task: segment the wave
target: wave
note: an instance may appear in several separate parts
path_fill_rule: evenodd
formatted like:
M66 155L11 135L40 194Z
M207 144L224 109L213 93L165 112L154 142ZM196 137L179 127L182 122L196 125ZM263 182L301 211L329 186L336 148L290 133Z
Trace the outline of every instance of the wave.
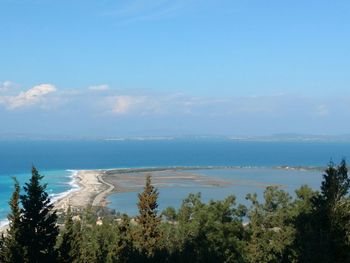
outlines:
M68 183L71 187L70 189L64 192L60 193L58 193L50 194L51 203L54 203L59 200L67 196L71 193L79 190L80 188L80 187L77 182L77 178L76 175L77 175L79 171L77 170L65 170L69 172L70 172L69 178L71 179Z
M50 199L51 199L51 203L54 203L59 200L67 196L71 193L76 191L80 189L80 187L77 182L77 178L76 176L79 171L77 170L65 170L71 173L70 174L68 177L71 180L67 183L70 187L71 188L66 191L59 193L54 193L49 195ZM2 228L8 225L9 223L8 219L4 218L0 218L0 228Z

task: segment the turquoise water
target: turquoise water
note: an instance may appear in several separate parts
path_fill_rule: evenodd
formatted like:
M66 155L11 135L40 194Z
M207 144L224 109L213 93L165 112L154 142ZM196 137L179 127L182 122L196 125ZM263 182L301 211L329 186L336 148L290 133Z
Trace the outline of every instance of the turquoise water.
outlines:
M75 171L65 170L53 170L49 171L44 171L40 173L45 176L43 180L44 183L47 183L47 191L53 201L57 198L63 195L68 193L71 189L78 187L72 183L72 176ZM14 190L12 177L15 176L19 182L22 187L26 181L27 182L31 174L27 172L24 173L16 173L0 174L1 178L0 185L1 192L0 193L0 225L4 222L9 210L8 206L8 202L12 192Z
M67 169L77 170L82 169L97 169L139 167L192 166L245 166L270 167L283 165L294 166L325 166L332 157L335 162L339 162L342 157L350 156L350 143L320 142L248 142L224 140L182 140L146 141L50 141L31 141L19 140L17 141L0 141L0 220L4 218L8 212L8 201L11 195L13 184L10 176L16 176L22 184L29 178L31 167L33 163L45 177L45 180L48 184L48 189L51 194L58 194L71 189L69 182L71 173ZM217 197L213 189L200 189L194 187L182 189L166 189L162 202L165 206L172 204L172 200L179 200L186 196L188 192L195 192L202 190L204 197L208 196ZM275 177L291 185L298 183L288 177L277 174ZM135 207L135 200L126 196L133 194L125 194L125 200L119 200ZM259 175L242 173L234 176L253 177ZM228 189L226 193L234 191L239 195L239 190L246 188L242 186L238 189ZM302 181L313 185L314 181L301 177ZM120 203L120 210L127 209L124 204ZM217 176L230 176L218 171ZM268 180L262 176L261 180ZM204 190L209 194L204 195ZM320 183L317 179L315 184ZM227 189L219 191L223 192Z

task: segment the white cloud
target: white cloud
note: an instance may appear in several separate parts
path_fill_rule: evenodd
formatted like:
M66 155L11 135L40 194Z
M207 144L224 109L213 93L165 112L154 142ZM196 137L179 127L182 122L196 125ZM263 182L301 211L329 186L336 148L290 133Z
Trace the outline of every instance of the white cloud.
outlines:
M0 83L0 92L6 92L10 90L11 88L15 86L15 84L10 81L5 81L2 83Z
M227 100L221 100L187 96L182 94L161 94L133 95L127 94L129 95L124 95L107 97L102 105L107 106L109 105L109 112L110 112L116 115L125 115L129 114L142 116L149 115L183 114L193 114L193 111L202 111L200 110L209 106L219 105Z
M13 96L1 96L0 99L0 103L4 104L5 105L7 109L12 110L24 107L26 107L42 103L46 102L45 101L46 96L51 93L56 91L56 87L50 84L42 84L40 85L35 86L27 91L23 91L18 94L19 95Z
M107 84L104 84L100 85L90 86L88 89L92 91L104 91L109 90L109 86Z
M115 98L115 103L113 107L112 112L116 114L124 114L128 113L136 108L145 102L146 98L147 97L131 96L118 96L116 97Z

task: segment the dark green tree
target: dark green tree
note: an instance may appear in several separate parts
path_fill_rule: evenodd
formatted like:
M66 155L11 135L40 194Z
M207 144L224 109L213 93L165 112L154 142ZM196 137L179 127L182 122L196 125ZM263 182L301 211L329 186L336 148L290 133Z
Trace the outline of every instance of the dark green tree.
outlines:
M97 258L97 262L105 263L107 260L111 247L116 241L116 227L114 223L109 219L107 218L103 218L102 222L99 226L95 224L94 229L94 234L97 242L98 248Z
M208 204L202 203L200 194L190 194L184 201L178 213L178 222L174 226L177 230L175 234L172 238L173 242L177 244L177 250L174 251L172 256L177 262L243 262L244 231L242 222L242 218L245 213L245 208L241 206L235 207L235 196L230 196L222 201L210 201Z
M350 186L350 180L348 176L348 172L345 160L342 160L339 166L335 166L331 161L323 176L323 181L321 187L321 192L312 198L312 208L299 215L296 219L295 224L297 231L296 246L299 256L299 262L350 262L350 202L348 194Z
M144 190L142 193L138 194L138 198L139 200L137 205L139 210L139 214L136 219L139 227L139 230L136 236L136 240L140 249L141 253L145 254L148 257L153 257L156 251L159 247L160 241L162 237L162 234L160 230L161 217L157 213L158 204L157 201L159 195L158 191L151 183L151 176L147 174Z
M246 261L254 263L256 262L265 263L276 262L280 263L285 262L296 262L296 256L293 249L293 244L295 237L294 225L292 223L294 207L292 203L290 195L274 186L271 186L266 189L264 193L264 203L260 203L257 199L257 194L251 195L250 193L246 198L252 202L252 206L250 209L248 214L249 222L246 229L249 233L249 237L246 248Z
M308 214L312 211L313 207L313 201L319 194L319 192L315 191L312 190L309 186L305 185L304 185L295 191L297 197L296 198L294 202L295 209L294 210L294 216L298 217L299 216L303 214Z
M67 211L64 230L62 234L61 241L58 248L59 256L59 262L66 263L76 263L80 262L81 237L80 228L80 224L75 224L72 217L71 208L69 207Z
M41 184L42 177L34 166L32 169L32 175L28 183L27 182L23 188L25 194L20 196L22 207L21 212L22 216L21 221L21 226L20 241L25 250L25 261L30 263L43 262L54 262L56 259L56 255L55 246L57 237L59 232L56 224L57 216L46 190L47 184Z
M20 192L20 187L18 182L16 178L13 178L14 182L14 188L15 188L9 203L11 211L8 216L9 224L9 228L7 232L6 238L4 240L4 262L14 262L12 263L19 262L17 263L23 262L24 252L20 242L20 236L21 230L20 232L21 222L21 213L19 204Z
M6 255L4 243L5 243L5 238L3 233L1 233L0 238L0 262L5 262Z
M96 228L96 223L97 217L98 216L94 215L92 207L87 207L82 214L82 218L80 222L76 222L80 225L81 230L81 234L82 242L80 260L81 263L98 262L99 246L97 239Z
M118 262L123 263L140 262L140 256L138 252L134 247L133 244L131 228L130 224L130 220L128 216L124 214L121 219L118 223L117 228L117 232L118 236L115 244L111 248L108 258L107 262L110 263Z

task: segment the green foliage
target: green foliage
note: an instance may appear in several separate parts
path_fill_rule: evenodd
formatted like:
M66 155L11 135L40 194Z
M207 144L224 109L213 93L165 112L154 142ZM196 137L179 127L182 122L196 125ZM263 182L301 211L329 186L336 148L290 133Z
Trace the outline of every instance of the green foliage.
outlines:
M307 185L303 185L298 189L295 192L297 196L296 200L294 201L295 209L293 210L295 214L295 216L299 216L303 214L307 214L311 212L313 209L313 201L319 194L320 193L314 191L309 187Z
M55 246L58 233L58 228L56 225L56 221L57 217L47 193L45 192L46 184L42 185L40 182L43 177L38 172L34 166L32 169L32 175L29 182L25 184L24 189L25 194L20 196L20 198L22 205L21 214L20 241L25 251L25 257L28 262L53 262L56 258Z
M159 195L158 191L151 183L151 176L147 174L146 179L146 183L143 192L138 195L139 200L137 205L139 210L139 214L136 218L136 222L138 223L139 229L137 233L136 239L141 253L145 254L146 257L153 257L157 249L159 249L160 241L162 237L162 234L160 230L161 217L157 213L158 204L157 201Z
M297 237L296 246L299 256L299 262L350 262L350 244L349 240L350 218L350 201L348 195L350 184L345 159L337 167L331 162L325 172L320 194L314 195L311 199L311 203L310 208L300 214L296 219L295 227L297 231Z
M212 201L208 204L202 203L200 194L191 194L184 201L178 213L178 225L175 225L177 232L177 241L178 247L176 253L176 258L181 262L242 262L243 245L244 231L242 222L242 218L245 212L244 207L235 207L235 198L231 196L222 201Z
M175 222L177 218L177 214L175 208L171 207L167 207L162 213L161 215L164 216L167 221L171 222Z
M116 238L117 230L115 224L114 224L109 220L103 220L101 225L95 225L94 229L94 233L96 238L98 248L97 255L97 262L106 262L110 250L111 244L115 243L117 239Z
M68 210L57 246L58 255L57 262L101 263L176 262L210 263L239 262L279 263L288 262L350 262L350 200L348 194L350 185L345 160L337 168L331 163L325 172L320 192L316 192L304 185L298 189L294 200L288 193L276 187L269 187L265 190L263 202L259 202L256 194L248 194L247 199L252 203L249 208L236 204L234 195L218 201L202 202L200 194L190 194L183 202L179 210L169 207L162 212L163 222L158 214L158 192L151 183L151 177L147 175L144 191L140 193L138 202L139 214L134 220L125 215L120 218L115 213L111 214L108 210L96 207L89 207L74 220L70 209ZM56 215L45 191L46 185L39 184L42 177L33 167L32 179L24 186L25 194L20 197L18 184L15 180L15 190L10 201L11 211L9 215L10 227L6 237L0 236L0 262L56 262L56 252L54 248L58 231L56 224ZM23 204L20 210L19 199Z
M5 247L4 242L5 244L5 238L3 234L4 233L1 233L0 238L0 262L5 262L6 256L7 256L5 251Z
M7 232L6 238L4 238L3 245L3 262L23 262L23 258L24 254L23 248L20 243L21 225L21 216L19 203L20 193L20 187L18 182L16 178L13 178L14 182L14 188L15 188L9 203L11 211L8 216L9 224L9 228Z
M81 257L80 253L82 244L81 227L79 222L74 223L72 216L71 209L69 206L66 216L66 220L64 225L64 229L62 235L58 249L59 255L59 262L66 263L79 263Z
M117 239L112 246L108 256L107 261L111 263L114 262L127 263L138 262L141 257L136 249L134 248L132 234L132 229L130 224L130 220L127 215L123 215L117 226Z
M252 195L251 194L247 195L247 199L251 201L252 206L248 214L249 222L247 229L249 235L249 239L246 248L246 258L247 262L295 262L295 256L292 249L292 245L295 238L295 232L292 223L292 212L294 208L291 202L291 197L285 192L275 187L268 187L264 193L264 198L265 202L261 204L258 202L256 194Z
M343 160L338 167L334 167L334 163L331 162L325 172L323 177L324 179L321 186L321 195L318 201L323 203L322 205L326 206L334 212L337 208L338 205L342 205L339 202L346 196L349 191L350 184L350 180L348 176L348 172L345 160Z

